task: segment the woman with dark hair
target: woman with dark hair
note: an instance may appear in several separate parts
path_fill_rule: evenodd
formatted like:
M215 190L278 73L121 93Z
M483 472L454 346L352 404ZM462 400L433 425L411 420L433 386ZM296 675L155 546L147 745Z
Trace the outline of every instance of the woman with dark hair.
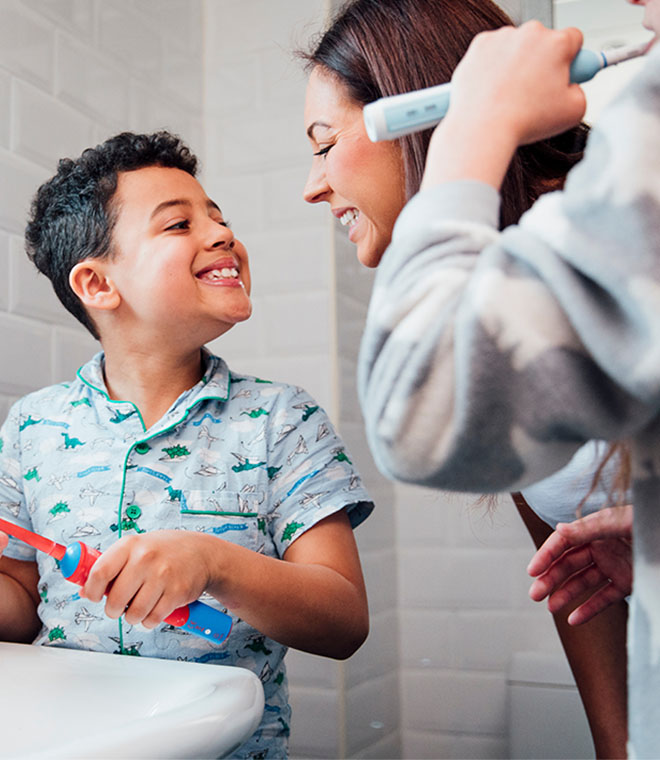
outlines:
M315 154L304 194L309 203L328 202L334 215L349 229L349 239L356 244L358 258L365 266L376 267L389 244L396 219L406 202L419 191L432 129L389 142L372 144L365 131L362 114L363 106L376 99L448 81L476 34L512 24L507 15L490 0L355 0L346 5L305 58L310 73L305 112L305 126ZM626 604L622 602L576 630L565 621L573 607L557 612L554 618L586 708L598 757L624 757L626 736L625 665ZM517 149L501 189L500 229L516 222L542 193L562 188L566 174L581 158L588 130L582 124L558 136ZM514 494L514 501L537 546L549 536L556 522L574 518L582 501L583 514L604 507L608 494L591 489L594 473L603 453L595 442L582 447L569 467L525 493L535 512L522 494ZM602 475L600 488L607 491L614 482L614 469L610 463Z

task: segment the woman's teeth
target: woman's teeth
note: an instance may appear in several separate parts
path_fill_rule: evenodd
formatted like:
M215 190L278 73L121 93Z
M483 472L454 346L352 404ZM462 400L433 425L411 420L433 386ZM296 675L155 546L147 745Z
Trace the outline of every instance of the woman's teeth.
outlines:
M348 209L340 218L340 222L344 227L358 221L359 215L359 211L356 209Z

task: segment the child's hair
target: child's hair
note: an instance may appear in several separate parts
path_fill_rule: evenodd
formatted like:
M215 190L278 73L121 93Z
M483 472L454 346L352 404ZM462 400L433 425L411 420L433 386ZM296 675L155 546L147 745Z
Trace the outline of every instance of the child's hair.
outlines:
M320 66L343 84L353 102L364 105L381 97L423 88L448 81L476 34L512 24L511 20L492 0L349 0L342 8L309 52L299 53L309 68ZM586 125L582 124L556 137L520 148L513 159L501 190L501 228L515 223L542 193L561 188L566 174L581 158L588 131ZM432 129L399 138L404 166L407 198L419 191Z
M98 339L99 335L92 320L69 285L69 274L77 263L88 258L107 258L113 256L112 234L117 218L118 209L113 203L119 173L155 166L181 169L195 177L197 170L197 159L179 137L164 130L151 134L121 133L92 148L86 149L78 159L60 159L56 174L39 188L32 202L25 234L27 254L38 269L50 279L56 294L64 306Z

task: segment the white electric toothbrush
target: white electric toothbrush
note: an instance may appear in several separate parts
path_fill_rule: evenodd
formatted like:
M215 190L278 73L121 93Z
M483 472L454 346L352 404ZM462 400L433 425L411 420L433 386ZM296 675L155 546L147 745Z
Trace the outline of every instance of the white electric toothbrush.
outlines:
M419 90L382 98L366 105L363 110L364 121L368 136L374 142L390 140L435 126L446 114L450 101L451 83L446 83ZM602 69L643 55L649 47L649 42L597 52L583 48L574 59L570 69L570 80L574 83L582 83L591 79Z

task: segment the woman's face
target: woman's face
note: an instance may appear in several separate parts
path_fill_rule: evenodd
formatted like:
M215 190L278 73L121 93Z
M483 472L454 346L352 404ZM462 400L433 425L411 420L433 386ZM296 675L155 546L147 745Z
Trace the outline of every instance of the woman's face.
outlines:
M312 72L308 83L305 110L305 126L314 151L312 165L304 191L304 199L309 203L328 202L335 217L349 227L349 239L356 244L358 258L365 266L376 267L389 243L395 221L405 202L403 162L398 144L391 142L372 143L367 136L364 125L361 106L350 99L344 85L318 65Z

